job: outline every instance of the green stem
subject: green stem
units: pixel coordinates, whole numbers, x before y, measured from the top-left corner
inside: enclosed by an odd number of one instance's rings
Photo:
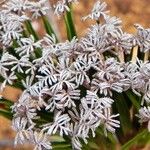
[[[42,16],[43,23],[46,31],[50,36],[53,34],[54,34],[57,40],[58,41],[57,37],[48,19],[46,16]]]
[[[37,40],[38,42],[39,38],[35,30],[34,29],[30,20],[28,20],[25,22],[26,28],[29,34],[33,35],[33,36],[35,40],[36,42]],[[40,48],[36,48],[35,50],[35,54],[37,58],[41,57],[42,53],[41,49]]]
[[[74,24],[72,14],[72,10],[71,5],[69,5],[70,11],[67,11],[64,17],[66,26],[67,34],[69,40],[70,40],[75,36],[77,36]]]
[[[31,33],[37,42],[39,39],[38,35],[37,34],[34,29],[30,20],[26,20],[28,21],[25,21],[25,23],[27,30],[30,35]]]
[[[126,143],[121,147],[121,150],[129,150],[130,147],[137,142],[147,133],[148,133],[147,129],[144,129],[143,131],[138,134],[133,138]]]

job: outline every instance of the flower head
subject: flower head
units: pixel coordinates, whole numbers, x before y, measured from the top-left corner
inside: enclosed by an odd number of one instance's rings
[[[97,1],[94,5],[93,9],[92,10],[91,14],[90,14],[87,16],[83,18],[85,20],[89,18],[95,20],[100,20],[98,19],[102,16],[105,18],[107,14],[109,11],[106,11],[107,4],[105,2]]]

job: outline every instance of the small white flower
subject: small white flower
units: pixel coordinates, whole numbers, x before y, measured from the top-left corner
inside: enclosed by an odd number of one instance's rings
[[[83,108],[80,108],[80,116],[78,126],[77,135],[83,139],[86,144],[87,142],[87,140],[86,140],[89,136],[89,132],[92,131],[92,136],[95,137],[95,132],[96,128],[100,125],[101,120],[97,117],[98,116],[96,115],[101,113],[101,108],[97,108],[97,107],[91,104],[86,103],[86,99],[82,99],[82,104]]]
[[[143,93],[144,93],[143,100],[144,100],[149,104],[150,102],[150,79],[145,85],[145,89]],[[145,101],[143,101],[143,102],[144,102]]]
[[[12,127],[16,132],[17,130],[17,135],[16,135],[14,144],[17,145],[18,144],[22,144],[26,143],[28,138],[29,138],[29,133],[27,129],[26,131],[27,120],[24,118],[16,117],[18,118],[13,118],[12,123]]]
[[[121,31],[121,26],[122,22],[121,19],[114,16],[114,17],[107,16],[106,18],[105,16],[105,24],[104,24],[106,32],[111,34],[111,35],[116,37],[118,33],[119,34]]]
[[[51,36],[47,34],[42,38],[44,39],[40,42],[45,42],[47,47],[47,45],[52,45],[57,43],[57,40],[55,35],[53,33]]]
[[[1,61],[2,65],[6,66],[10,66],[15,64],[16,59],[17,58],[7,52],[5,54],[4,52],[1,58]]]
[[[19,47],[15,49],[16,51],[19,55],[20,56],[24,56],[25,54],[28,58],[30,55],[33,55],[33,51],[34,52],[36,48],[40,47],[40,46],[39,42],[35,42],[34,38],[31,34],[31,36],[27,38],[21,38],[18,42],[18,43],[20,47]]]
[[[146,29],[144,29],[141,25],[137,24],[135,24],[135,26],[137,30],[137,35],[135,36],[135,40],[136,46],[137,44],[140,48],[140,51],[146,53],[144,52],[150,51],[150,28]]]
[[[65,0],[69,3],[78,3],[78,0]]]
[[[40,1],[33,2],[29,2],[30,7],[30,11],[32,14],[32,18],[38,19],[37,18],[43,15],[46,15],[48,9],[49,9],[46,5],[46,1],[48,0],[38,0]]]
[[[123,69],[119,63],[113,58],[108,58],[105,62],[101,62],[99,65],[99,71],[95,74],[94,75],[94,79],[92,81],[92,89],[95,91],[100,93],[101,94],[108,95],[112,96],[112,91],[110,90],[113,90],[120,93],[124,90],[124,84],[123,80],[125,79],[125,76],[123,72],[122,73]]]
[[[37,69],[37,65],[32,63],[29,63],[28,68],[26,68],[25,74],[27,74],[31,73],[31,75],[35,75]]]
[[[75,88],[75,84],[73,82],[74,78],[73,80],[72,75],[71,77],[69,73],[68,75],[65,71],[62,71],[61,73],[57,75],[57,81],[59,82],[57,82],[50,88],[53,93],[57,92],[57,91],[61,90],[65,87],[68,89],[74,89]]]
[[[71,135],[72,148],[74,149],[81,150],[82,146],[80,139],[84,138],[81,136],[83,135],[77,135],[78,130],[79,128],[78,123],[73,124],[75,125],[71,124],[70,126],[71,132],[70,136]],[[86,141],[85,138],[84,141]]]
[[[97,1],[94,5],[93,9],[92,10],[91,14],[90,14],[87,16],[83,18],[85,20],[89,18],[95,20],[99,20],[99,19],[102,15],[105,19],[106,14],[110,11],[106,11],[107,4],[105,2]]]
[[[0,90],[3,90],[6,86],[7,84],[12,85],[14,80],[18,79],[17,78],[17,77],[13,71],[12,73],[11,73],[8,75],[6,74],[3,76],[4,80],[2,84],[1,85]]]
[[[70,11],[69,7],[67,6],[69,5],[67,5],[65,0],[59,0],[55,6],[54,4],[55,11],[54,9],[54,14],[55,14],[59,17],[66,11]]]
[[[106,108],[111,108],[111,106],[114,101],[114,100],[108,97],[104,97],[100,98],[98,96],[95,92],[91,91],[87,91],[87,93],[86,97],[87,103],[95,103],[93,105],[97,106],[95,107]]]
[[[140,120],[139,121],[140,123],[147,122],[148,122],[148,129],[150,133],[150,107],[148,106],[149,107],[144,107],[140,108],[139,113],[137,116]]]
[[[34,77],[34,75],[30,75],[32,76],[27,76],[25,82],[23,79],[22,82],[23,86],[25,87],[27,91],[29,90],[33,83]]]
[[[57,83],[57,81],[58,81],[56,72],[55,72],[52,63],[50,67],[50,65],[44,65],[40,67],[38,71],[43,75],[36,75],[36,76],[39,80],[43,86],[51,86]]]
[[[55,96],[54,94],[54,100],[57,102],[56,107],[60,109],[60,108],[69,107],[67,108],[76,107],[75,100],[79,100],[80,98],[80,90],[74,90],[68,89],[67,91],[63,90],[59,91]]]
[[[62,114],[62,112],[60,111],[55,115],[54,120],[54,122],[43,126],[46,126],[42,129],[45,130],[47,130],[47,134],[49,135],[54,134],[57,132],[59,132],[60,136],[63,136],[63,134],[68,135],[68,132],[70,132],[69,126],[68,122],[69,124],[70,119],[68,115],[69,114]]]
[[[39,133],[35,131],[33,134],[33,132],[29,133],[31,134],[31,141],[29,142],[33,141],[31,142],[35,145],[34,150],[41,150],[45,149],[49,150],[52,149],[51,143],[50,142],[48,138],[48,135],[42,132]]]
[[[4,45],[9,46],[12,44],[14,38],[15,40],[19,39],[22,35],[21,31],[22,32],[23,31],[22,27],[14,22],[13,23],[12,21],[8,23],[3,26],[3,31],[0,32],[0,40]]]
[[[14,117],[18,117],[22,118],[27,121],[28,125],[28,129],[29,127],[30,129],[34,127],[35,123],[34,125],[33,119],[36,119],[37,114],[36,111],[36,104],[37,102],[32,98],[31,97],[25,90],[20,97],[17,103],[15,103],[12,107],[12,109],[14,113]]]
[[[5,53],[3,53],[0,60],[0,75],[2,76],[6,76],[7,75],[7,71],[10,69],[6,68],[10,65],[12,65],[11,61],[15,59],[15,57],[11,55],[7,52]]]
[[[3,5],[4,8],[7,8],[7,10],[17,12],[19,14],[25,13],[24,12],[28,7],[28,2],[30,1],[26,0],[10,0],[7,2],[6,0],[6,4]]]
[[[119,114],[113,115],[111,115],[111,109],[110,108],[106,108],[105,110],[104,108],[104,113],[101,117],[102,119],[102,123],[104,126],[104,131],[106,136],[107,134],[107,130],[112,133],[115,133],[115,128],[119,128],[120,126],[120,122],[118,122],[120,121],[113,119],[119,116]]]
[[[29,58],[26,56],[24,56],[20,58],[18,61],[17,57],[14,63],[16,64],[11,68],[11,72],[12,71],[18,70],[16,71],[23,73],[24,72],[23,68],[26,67],[30,66]]]

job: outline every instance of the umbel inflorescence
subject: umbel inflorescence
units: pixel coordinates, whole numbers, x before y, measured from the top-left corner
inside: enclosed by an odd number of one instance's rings
[[[0,45],[1,51],[0,60],[1,92],[5,89],[6,85],[10,85],[22,88],[22,93],[19,99],[12,107],[13,118],[12,123],[13,128],[17,133],[15,140],[15,144],[31,143],[35,145],[35,149],[41,150],[48,149],[53,149],[54,135],[60,135],[62,142],[67,142],[71,145],[72,149],[82,149],[82,146],[85,142],[87,145],[89,139],[96,136],[96,130],[99,128],[103,129],[103,133],[107,136],[108,132],[115,134],[115,130],[121,126],[119,113],[113,111],[113,104],[118,101],[116,95],[120,95],[131,94],[138,98],[133,104],[139,111],[138,117],[141,122],[149,122],[148,128],[150,131],[150,107],[148,106],[150,102],[150,64],[149,60],[150,40],[150,29],[145,29],[141,26],[136,24],[137,33],[134,35],[126,33],[122,30],[121,21],[119,18],[110,16],[106,8],[106,2],[98,1],[97,0],[90,14],[82,18],[82,20],[91,19],[95,20],[95,24],[90,26],[84,37],[78,38],[74,29],[70,27],[68,18],[71,11],[71,4],[78,0],[60,0],[54,6],[54,14],[65,19],[69,40],[62,42],[58,40],[46,17],[49,8],[45,5],[47,0],[40,0],[36,1],[28,0],[7,0],[3,5],[0,14]],[[47,32],[45,36],[39,39],[36,33],[32,27],[31,21],[40,17],[42,18]],[[139,52],[141,54],[138,59],[136,54]]]

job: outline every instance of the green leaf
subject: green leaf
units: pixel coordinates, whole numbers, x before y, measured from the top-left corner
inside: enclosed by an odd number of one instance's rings
[[[137,96],[134,96],[136,95],[132,92],[128,90],[128,91],[125,92],[125,93],[134,106],[137,110],[137,112],[140,108],[140,102],[138,102],[139,98],[138,100]]]
[[[67,34],[69,40],[70,40],[75,36],[77,36],[74,23],[73,21],[72,12],[72,7],[73,6],[69,5],[70,11],[67,11],[64,17],[66,26]]]
[[[0,115],[6,118],[11,120],[13,115],[11,111],[11,107],[14,103],[12,101],[4,99],[3,97],[0,101]]]
[[[12,85],[10,85],[10,86],[21,89],[22,90],[24,90],[24,87],[21,81],[23,79],[25,79],[25,77],[23,77],[24,75],[20,73],[16,72],[15,73],[16,77],[17,75],[17,80],[15,82],[14,81]]]
[[[52,143],[53,150],[72,150],[71,145],[66,143],[61,142],[63,143]]]
[[[0,77],[0,82],[1,84],[4,80],[4,79],[1,75]]]
[[[0,109],[0,115],[10,120],[12,120],[13,116],[14,115],[10,112],[6,111],[2,109]]]
[[[126,100],[125,100],[123,95],[120,93],[118,93],[114,92],[113,94],[113,98],[114,98],[117,109],[119,114],[120,114],[119,116],[121,124],[121,127],[124,133],[125,134],[126,134],[131,131],[132,131],[132,122],[131,124],[129,109],[127,105]]]
[[[58,135],[52,135],[50,138],[51,142],[65,142],[64,138]]]
[[[130,150],[128,149],[132,146],[141,139],[147,134],[149,134],[150,134],[150,133],[148,133],[148,130],[146,129],[136,135],[135,137],[130,140],[121,147],[121,150]]]
[[[22,86],[22,82],[18,80],[19,81],[14,82],[11,86],[10,84],[9,86],[19,89],[24,90],[25,89],[23,85]]]
[[[49,112],[43,109],[39,110],[41,111],[37,111],[38,116],[41,116],[39,117],[48,122],[52,122],[53,120],[53,113],[51,112]]]
[[[0,100],[0,104],[3,104],[9,107],[10,107],[15,103],[11,101],[3,98]]]
[[[13,40],[13,42],[12,46],[7,49],[9,53],[16,57],[18,59],[20,59],[20,55],[19,57],[18,53],[16,53],[15,48],[19,47],[18,42],[17,44],[17,40]]]
[[[99,146],[93,141],[89,141],[88,144],[88,146],[91,148],[89,149],[99,150]]]
[[[116,150],[116,146],[118,143],[117,137],[113,134],[109,132],[107,134],[107,138],[104,134],[104,132],[102,128],[103,127],[98,127],[96,131],[97,139],[96,138],[97,143],[99,146],[100,147],[104,147],[101,149],[110,149],[111,147],[111,150]]]

